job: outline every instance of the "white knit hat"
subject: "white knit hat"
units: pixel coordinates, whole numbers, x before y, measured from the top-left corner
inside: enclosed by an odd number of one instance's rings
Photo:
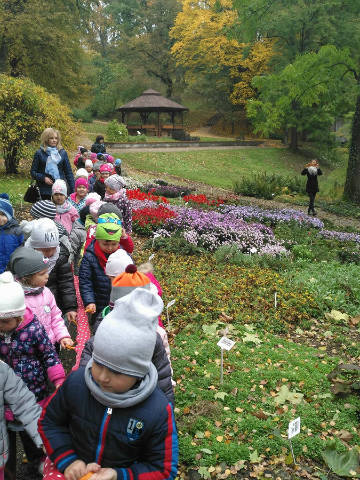
[[[53,220],[46,218],[42,218],[35,221],[31,232],[30,243],[31,248],[48,248],[57,247],[59,244],[59,235],[57,227]]]
[[[93,162],[89,159],[88,158],[85,162],[85,167],[93,167]]]
[[[127,266],[134,263],[132,259],[124,249],[118,249],[108,257],[108,262],[107,260],[105,271],[106,275],[113,276],[117,276],[124,272]]]
[[[143,378],[149,371],[156,341],[156,331],[158,323],[158,316],[162,313],[163,303],[161,298],[142,288],[137,288],[128,295],[116,301],[114,308],[101,322],[96,332],[94,340],[93,361],[122,374]]]
[[[52,186],[52,195],[56,194],[54,193],[59,193],[67,197],[67,186],[65,181],[61,179],[57,179]]]
[[[23,289],[19,283],[14,281],[13,275],[8,271],[0,274],[0,318],[4,318],[19,317],[24,315],[26,309],[25,302],[25,298]]]
[[[75,175],[75,179],[80,178],[78,177],[83,177],[87,179],[88,179],[88,173],[85,168],[81,168],[77,170]]]

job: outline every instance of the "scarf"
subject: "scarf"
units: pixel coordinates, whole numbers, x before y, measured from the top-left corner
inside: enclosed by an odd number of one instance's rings
[[[105,271],[106,264],[108,260],[108,256],[110,255],[106,255],[101,249],[97,241],[95,239],[94,248],[94,252],[102,269]]]
[[[55,179],[55,180],[60,178],[59,170],[58,169],[58,165],[61,160],[61,157],[56,147],[47,147],[45,152],[49,155],[48,156],[45,169],[45,173],[47,173],[52,176],[51,177]]]
[[[67,213],[72,207],[72,205],[66,199],[65,202],[61,205],[56,205],[56,207],[57,213],[61,215]]]
[[[105,194],[104,200],[107,201],[118,201],[123,195],[123,193],[125,189],[121,189],[120,191],[116,192],[115,193],[111,195],[106,193]]]
[[[60,252],[60,248],[59,244],[56,248],[56,252],[55,253],[52,257],[48,258],[48,262],[47,264],[48,270],[49,275],[50,273],[54,267],[59,257]],[[38,249],[36,248],[38,247],[34,248],[31,241],[31,237],[29,237],[27,241],[25,243],[25,247],[29,248]]]
[[[313,176],[316,176],[317,174],[317,167],[311,166],[309,167],[308,168],[308,173]]]
[[[84,375],[86,384],[92,395],[98,402],[107,407],[116,408],[126,408],[131,407],[140,403],[150,396],[157,386],[158,374],[155,366],[150,362],[150,368],[148,373],[140,382],[138,386],[123,393],[115,393],[103,391],[93,378],[91,372],[91,367],[93,363],[93,359],[90,359],[85,369]]]
[[[23,289],[25,296],[34,296],[38,295],[42,293],[44,289],[44,287],[33,287],[26,285],[23,284],[19,282]]]

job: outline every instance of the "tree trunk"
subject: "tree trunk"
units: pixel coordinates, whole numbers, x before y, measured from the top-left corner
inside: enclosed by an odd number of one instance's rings
[[[4,157],[6,170],[6,174],[16,174],[18,173],[18,169],[17,169],[19,161],[18,162],[17,155],[17,149],[18,148],[14,147],[12,149],[8,150],[4,150]]]
[[[290,149],[291,151],[296,152],[298,149],[298,135],[297,128],[295,127],[291,127],[290,130]]]
[[[355,112],[353,118],[352,125],[351,144],[350,142],[349,156],[344,193],[344,198],[360,205],[360,93],[357,98]]]

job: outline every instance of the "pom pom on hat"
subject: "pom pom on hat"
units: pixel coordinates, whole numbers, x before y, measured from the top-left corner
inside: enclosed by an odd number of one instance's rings
[[[96,240],[102,240],[115,241],[120,242],[122,230],[121,220],[113,213],[106,213],[108,214],[103,214],[98,217],[98,220],[95,235]]]
[[[96,201],[91,203],[90,205],[89,212],[90,210],[90,215],[95,219],[97,218],[99,209],[105,202],[102,201],[102,200],[98,200]]]
[[[106,275],[116,277],[125,271],[133,262],[132,258],[128,254],[126,251],[120,248],[110,255],[106,264],[105,271]]]
[[[114,280],[112,284],[112,288],[110,298],[110,305],[115,303],[116,300],[125,296],[132,292],[135,289],[139,288],[144,288],[150,291],[150,279],[146,275],[142,273],[137,271],[137,267],[134,265],[129,265],[125,267],[125,272],[117,276]]]
[[[31,216],[36,219],[43,218],[48,218],[53,220],[55,217],[57,212],[56,210],[56,206],[52,201],[48,200],[43,200],[36,202],[32,207],[30,211]]]
[[[112,175],[104,181],[105,185],[113,190],[118,191],[119,191],[125,187],[126,185],[126,183],[122,176],[120,176],[116,174],[114,175]]]
[[[48,260],[47,258],[44,258],[42,253],[38,251],[31,248],[23,247],[18,247],[12,254],[10,258],[9,267],[11,271],[15,276],[17,278],[22,278],[42,271],[47,268]]]
[[[14,213],[13,208],[9,199],[9,195],[6,193],[1,193],[0,196],[0,213],[2,213],[6,216],[8,220],[12,220]]]
[[[41,218],[34,221],[34,225],[31,233],[30,240],[30,246],[33,248],[51,248],[59,246],[59,235],[58,230],[54,221],[47,218]]]
[[[95,362],[105,366],[117,372],[132,376],[143,378],[149,371],[156,341],[156,330],[158,322],[158,316],[162,313],[163,303],[161,298],[142,288],[139,288],[116,302],[113,310],[104,317],[97,330],[94,339],[94,348],[92,357]]]
[[[78,178],[75,182],[75,189],[81,186],[85,186],[88,190],[89,188],[89,186],[87,180],[83,178]]]
[[[80,177],[85,177],[83,178],[88,179],[88,173],[85,168],[81,168],[76,171],[76,173],[75,178],[78,179]]]
[[[14,317],[19,317],[24,315],[26,309],[25,302],[25,296],[23,290],[21,286],[18,282],[15,282],[12,273],[8,271],[0,274],[0,318],[4,319]]]
[[[97,201],[101,201],[101,196],[95,192],[92,192],[88,194],[85,201],[85,205],[88,206]]]
[[[106,172],[111,173],[113,172],[113,166],[110,164],[107,163],[100,166],[100,173]]]
[[[52,186],[52,195],[56,194],[56,193],[64,195],[66,198],[67,196],[67,186],[65,181],[61,179],[57,179]]]

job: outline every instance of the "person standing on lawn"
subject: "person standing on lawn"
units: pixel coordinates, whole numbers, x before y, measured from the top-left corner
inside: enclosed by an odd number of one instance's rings
[[[66,180],[69,188],[69,192],[73,194],[75,186],[73,174],[68,157],[67,153],[61,145],[61,139],[60,132],[52,128],[46,128],[41,135],[41,146],[35,153],[31,168],[31,177],[35,179],[40,191],[42,200],[51,200],[52,190],[52,186],[57,179],[61,179]]]
[[[301,175],[307,175],[306,191],[309,197],[309,201],[308,214],[309,216],[311,213],[315,216],[316,212],[314,208],[314,204],[316,193],[319,192],[318,180],[318,176],[323,174],[316,159],[314,159],[308,164],[307,164],[301,173]]]

